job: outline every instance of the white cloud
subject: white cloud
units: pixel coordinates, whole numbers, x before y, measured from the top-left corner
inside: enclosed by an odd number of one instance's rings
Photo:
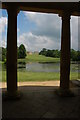
[[[17,28],[17,32],[20,32],[20,30],[21,29]]]
[[[61,42],[61,19],[58,15],[50,14],[41,13],[43,14],[39,13],[31,12],[24,12],[25,15],[30,21],[35,23],[37,27],[32,31],[30,31],[34,34],[32,35],[39,36],[44,36],[48,39],[46,40],[53,40],[51,41],[55,43],[55,47],[58,48],[60,48],[60,46],[59,46]],[[73,48],[77,50],[78,48],[78,17],[72,16],[71,19],[71,48]],[[52,44],[51,47],[52,49]],[[54,44],[53,47],[54,49]]]
[[[1,17],[0,20],[0,33],[5,31],[5,27],[7,26],[7,17]]]
[[[44,46],[44,48],[53,49],[60,49],[60,40],[61,24],[61,17],[60,19],[58,15],[50,14],[41,13],[43,14],[39,13],[31,12],[23,12],[29,21],[36,24],[36,28],[33,29],[35,30],[30,31],[32,35],[32,37],[31,39],[31,35],[29,35],[28,40],[29,40],[28,44],[32,47],[29,47],[34,49],[41,50]]]
[[[42,36],[46,35],[44,36],[55,37],[60,38],[61,23],[61,19],[58,15],[54,14],[48,14],[44,13],[40,14],[42,13],[28,12],[23,12],[25,15],[30,21],[35,23],[36,25],[35,31],[34,29],[32,32],[33,34],[40,35],[44,35]]]
[[[61,17],[57,16],[59,15],[51,14],[46,14],[44,13],[40,14],[42,13],[28,12],[24,12],[25,16],[32,22],[36,23],[36,27],[37,26],[33,31],[31,31],[34,35],[39,36],[45,36],[51,39],[57,44],[57,48],[58,48],[58,44],[60,44],[61,40]],[[71,19],[71,47],[77,50],[78,48],[78,17],[72,16]],[[54,46],[53,47],[54,49]]]
[[[50,38],[45,36],[39,36],[35,35],[30,32],[28,33],[24,33],[21,35],[20,36],[18,40],[18,47],[20,44],[24,44],[27,50],[30,51],[39,51],[43,48],[51,49],[55,49],[59,48],[60,44],[56,42]]]
[[[76,17],[72,16],[71,19],[71,48],[75,48],[74,49],[78,50],[78,17]]]
[[[3,36],[3,32],[5,32],[7,27],[7,17],[0,17],[0,47],[3,47],[1,46],[6,47],[6,32]]]
[[[1,41],[0,42],[0,47],[2,47],[6,48],[6,43],[5,39]]]
[[[21,43],[25,44],[27,50],[31,50],[32,51],[37,50],[41,50],[43,47],[51,49],[58,49],[56,48],[60,49],[61,39],[61,18],[57,15],[53,14],[49,14],[32,12],[23,12],[27,18],[27,19],[34,24],[36,24],[36,27],[34,29],[27,33],[26,31],[19,36],[18,37],[18,45],[22,44]],[[71,17],[71,44],[72,48],[77,49],[78,49],[78,17]],[[0,38],[1,43],[0,44],[3,44],[1,45],[6,46],[6,38],[5,36],[7,35],[3,36],[2,35],[2,33],[5,32],[7,24],[7,17],[0,17]],[[17,30],[18,34],[20,33],[20,29],[18,27]],[[2,39],[1,37],[2,36]]]

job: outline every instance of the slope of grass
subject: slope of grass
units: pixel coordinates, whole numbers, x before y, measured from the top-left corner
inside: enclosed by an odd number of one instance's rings
[[[41,55],[35,54],[31,54],[33,55],[26,55],[28,56],[24,59],[18,59],[18,62],[22,62],[20,61],[27,62],[59,62],[60,60],[60,58],[56,58],[48,57]]]
[[[34,72],[22,71],[18,71],[18,81],[22,81],[20,82],[25,81],[44,81],[55,80],[59,80],[60,78],[60,73],[54,72],[48,72],[50,73],[42,72]],[[30,62],[56,62],[54,63],[59,62],[60,62],[60,59],[58,58],[46,57],[41,55],[33,54],[32,55],[28,55],[25,59],[18,59],[18,62],[27,62],[25,63]],[[6,70],[5,70],[1,72],[0,70],[0,81],[4,81],[2,82],[6,81]],[[71,80],[74,80],[78,78],[78,73],[76,72],[71,72],[70,77]]]
[[[54,72],[55,73],[51,72],[50,73],[42,72],[28,72],[18,71],[18,81],[22,82],[26,81],[24,82],[29,81],[45,81],[56,80],[60,80],[60,73]],[[0,70],[0,81],[1,81],[5,82],[6,80],[6,71],[2,71],[2,72]],[[70,77],[71,80],[76,80],[78,77],[78,73],[74,72],[76,73],[71,72]],[[2,73],[2,77],[1,76]]]

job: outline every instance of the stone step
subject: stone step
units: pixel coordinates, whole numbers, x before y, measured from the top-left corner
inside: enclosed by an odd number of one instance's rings
[[[80,80],[74,80],[70,82],[72,82],[72,84],[73,84],[79,87],[80,87]]]

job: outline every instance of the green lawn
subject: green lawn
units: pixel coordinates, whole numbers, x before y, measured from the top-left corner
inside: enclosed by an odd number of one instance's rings
[[[56,73],[55,71],[55,73],[51,72],[50,73],[42,72],[36,73],[38,72],[18,72],[18,81],[45,81],[56,80],[60,80],[60,73]],[[72,80],[76,80],[74,79],[78,78],[78,73],[72,73],[71,71],[70,78]]]
[[[60,58],[55,58],[42,56],[42,55],[33,54],[31,55],[27,55],[26,59],[18,59],[18,62],[59,62],[60,60]]]
[[[51,73],[39,72],[26,72],[18,71],[18,81],[22,81],[20,82],[27,81],[46,81],[55,80],[59,80],[60,78],[60,74],[55,72],[56,73],[49,72]],[[1,80],[2,79],[3,82],[6,81],[6,71],[1,72],[3,73],[0,72],[0,82]],[[71,80],[74,80],[78,78],[78,73],[75,73],[71,72],[70,77]],[[1,74],[2,74],[2,78],[1,79]]]
[[[45,72],[34,72],[20,71],[18,69],[18,81],[22,81],[20,82],[25,81],[44,81],[55,80],[59,80],[60,78],[60,73],[54,72],[47,73]],[[33,54],[32,55],[28,55],[25,59],[18,59],[18,62],[27,62],[25,63],[30,62],[60,62],[60,59],[58,58],[46,57],[41,55]],[[6,81],[6,72],[4,69],[4,72],[3,70],[1,74],[1,70],[0,73],[0,82],[2,79],[3,82]],[[75,73],[71,72],[70,77],[71,80],[74,80],[78,78],[78,73],[74,72]],[[1,76],[2,75],[2,78]]]
[[[0,65],[4,64],[4,62],[2,61],[0,61]]]

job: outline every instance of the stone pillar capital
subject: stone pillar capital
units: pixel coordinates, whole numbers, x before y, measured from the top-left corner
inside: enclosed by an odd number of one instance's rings
[[[71,17],[69,16],[71,16],[71,12],[67,10],[64,10],[60,15],[59,13],[59,18],[60,16],[62,20],[68,20],[69,18],[69,21]]]
[[[20,10],[18,8],[17,11],[17,16],[19,14]]]
[[[8,6],[7,9],[7,13],[10,14],[10,13],[12,14],[15,13],[13,14],[18,14],[20,11],[18,7],[16,6]]]

